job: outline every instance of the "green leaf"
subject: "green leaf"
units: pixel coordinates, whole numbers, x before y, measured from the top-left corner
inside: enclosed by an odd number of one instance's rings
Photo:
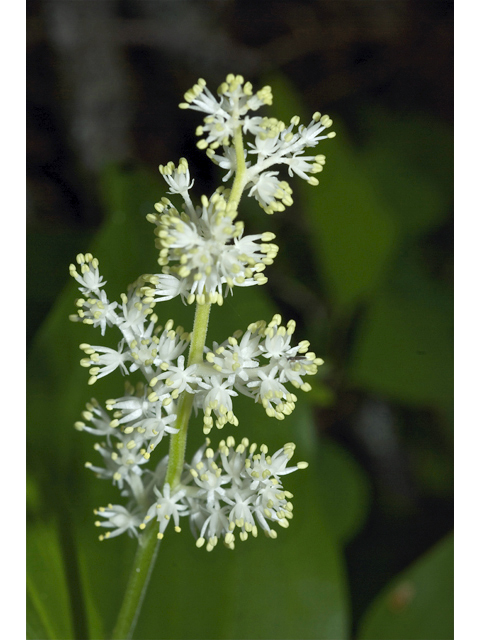
[[[343,449],[333,441],[322,436],[318,448],[317,464],[319,479],[319,489],[325,514],[328,520],[331,532],[343,545],[347,544],[361,528],[367,516],[370,504],[370,488],[364,471],[347,450]]]
[[[453,133],[445,124],[420,114],[395,114],[371,107],[358,114],[363,134],[367,141],[362,152],[362,162],[368,171],[370,179],[375,186],[384,202],[394,214],[400,229],[410,234],[420,234],[441,223],[451,211],[453,199]]]
[[[449,296],[439,298],[427,297],[420,299],[392,292],[385,292],[374,301],[368,310],[360,328],[350,364],[350,376],[353,384],[394,400],[414,405],[428,404],[449,408],[453,394],[453,356],[452,312]]]
[[[46,639],[52,637],[43,624],[41,616],[27,590],[26,607],[26,634],[27,640],[33,640]]]
[[[454,636],[453,615],[453,535],[449,535],[399,576],[378,596],[365,615],[360,627],[359,640],[452,640]]]
[[[27,592],[28,636],[37,640],[42,638],[65,640],[73,638],[72,614],[70,604],[64,563],[56,528],[52,522],[45,524],[38,524],[30,528],[27,538]]]
[[[318,266],[318,270],[328,293],[338,307],[347,309],[370,294],[382,283],[385,270],[394,251],[397,231],[392,212],[379,197],[376,189],[363,165],[361,155],[355,151],[345,128],[338,118],[334,118],[334,129],[338,135],[333,139],[323,140],[312,153],[325,154],[327,159],[324,171],[318,177],[320,184],[314,188],[301,179],[291,181],[294,200],[300,203],[308,226],[312,250]],[[304,109],[294,89],[283,77],[275,76],[271,81],[274,97],[279,99],[281,107],[280,113],[302,113]]]

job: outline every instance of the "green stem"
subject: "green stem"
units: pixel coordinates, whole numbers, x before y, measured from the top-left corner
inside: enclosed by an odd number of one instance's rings
[[[183,470],[187,436],[188,425],[193,405],[194,395],[184,391],[179,400],[178,405],[176,427],[180,431],[170,437],[169,459],[167,469],[165,482],[170,484],[171,489],[178,484]],[[205,344],[208,326],[208,322],[211,304],[207,303],[204,304],[197,304],[187,367],[193,364],[200,364],[203,360],[203,351]]]
[[[153,522],[141,535],[134,562],[125,593],[124,598],[112,636],[112,640],[128,640],[132,636],[140,611],[156,558],[156,556],[160,542],[157,537],[157,528]]]
[[[242,131],[241,126],[238,126],[235,131],[234,138],[234,144],[236,156],[236,162],[237,164],[235,177],[230,194],[228,205],[236,210],[237,210],[245,185],[245,179],[246,169],[243,142]]]
[[[140,611],[154,565],[159,544],[157,527],[152,522],[141,535],[134,563],[115,628],[112,635],[112,640],[128,640],[133,633]],[[184,465],[188,425],[193,405],[194,395],[184,391],[178,401],[176,426],[179,430],[177,434],[171,436],[168,463],[165,482],[172,488],[179,484]],[[203,359],[203,352],[206,340],[211,303],[197,304],[187,366],[201,363]],[[237,164],[237,169],[227,205],[232,213],[236,212],[245,186],[246,167],[245,162],[241,126],[235,130],[234,141]]]
[[[153,522],[141,536],[134,563],[116,625],[111,640],[124,640],[130,638],[135,627],[153,568],[158,550],[157,528]],[[194,395],[184,392],[179,398],[176,426],[180,431],[171,437],[170,444],[169,459],[165,481],[173,488],[180,480],[184,462],[188,424],[193,404]],[[210,303],[202,304],[197,304],[187,366],[202,362],[210,309]]]

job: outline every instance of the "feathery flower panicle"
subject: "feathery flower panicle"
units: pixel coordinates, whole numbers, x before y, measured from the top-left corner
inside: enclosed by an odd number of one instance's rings
[[[235,412],[236,399],[240,394],[263,406],[267,416],[282,420],[294,410],[298,392],[312,389],[305,376],[314,376],[323,361],[311,350],[308,340],[294,341],[295,321],[284,323],[278,313],[268,322],[259,319],[220,342],[205,346],[209,305],[222,305],[224,298],[238,287],[262,285],[279,249],[270,230],[248,236],[237,212],[242,195],[254,198],[268,215],[292,205],[292,189],[285,177],[297,176],[315,187],[326,160],[324,155],[305,155],[305,150],[336,134],[327,132],[333,121],[317,112],[306,126],[294,115],[288,125],[274,118],[256,114],[259,109],[272,104],[272,91],[267,85],[255,93],[250,83],[230,73],[215,96],[201,79],[187,93],[180,107],[204,113],[203,124],[197,128],[198,146],[224,172],[223,183],[233,178],[232,186],[223,185],[195,202],[191,194],[194,183],[186,158],[158,166],[168,188],[167,192],[177,203],[163,196],[146,219],[153,224],[160,272],[141,275],[116,302],[109,300],[98,260],[91,253],[79,254],[69,270],[81,291],[72,320],[99,327],[102,337],[108,328],[117,331],[117,347],[81,343],[81,366],[89,370],[88,385],[102,384],[101,379],[113,373],[125,377],[125,394],[106,400],[104,408],[93,398],[74,427],[101,439],[94,446],[97,462],[84,465],[117,488],[125,503],[98,508],[96,526],[107,529],[100,537],[101,541],[126,533],[137,538],[147,526],[156,526],[161,539],[172,519],[175,531],[181,531],[180,519],[187,517],[197,545],[211,551],[220,540],[231,550],[237,541],[257,536],[260,529],[270,538],[278,536],[276,526],[287,528],[292,517],[292,494],[283,487],[283,476],[307,467],[306,461],[290,465],[296,446],[290,442],[270,456],[267,446],[226,436],[214,451],[208,438],[187,464],[177,452],[176,439],[185,438],[191,409],[202,417],[204,434],[240,424]],[[184,304],[197,304],[197,313],[207,310],[203,328],[188,332],[171,319],[160,326],[156,305],[179,296]],[[170,438],[170,454],[159,459],[156,449]],[[141,379],[134,387],[128,379],[132,374]]]

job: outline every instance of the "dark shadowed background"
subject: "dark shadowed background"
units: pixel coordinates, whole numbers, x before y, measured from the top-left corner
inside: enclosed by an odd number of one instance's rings
[[[299,564],[300,577],[287,572],[248,598],[242,589],[257,579],[236,565],[221,591],[231,594],[216,607],[208,582],[227,572],[228,551],[215,558],[197,551],[186,530],[170,549],[168,568],[160,555],[147,611],[135,637],[437,639],[452,638],[453,418],[453,2],[443,1],[339,0],[335,1],[33,0],[27,3],[27,326],[29,399],[28,512],[30,532],[30,637],[103,637],[113,621],[136,544],[129,539],[98,544],[91,509],[115,499],[113,488],[90,477],[82,468],[93,444],[71,427],[91,393],[79,365],[78,343],[94,339],[86,328],[68,323],[75,296],[67,271],[76,254],[95,248],[107,280],[117,294],[140,273],[156,271],[152,232],[144,216],[167,189],[156,167],[186,156],[195,179],[194,194],[210,193],[217,185],[219,173],[195,145],[198,114],[177,109],[184,92],[202,76],[214,90],[230,72],[243,74],[257,88],[270,83],[275,99],[269,114],[287,120],[297,112],[306,124],[317,109],[332,116],[337,137],[320,143],[327,160],[317,188],[292,179],[294,206],[270,218],[248,201],[242,215],[250,232],[274,230],[281,251],[252,307],[273,310],[297,321],[299,340],[307,337],[326,364],[308,399],[298,407],[298,434],[294,413],[284,437],[303,440],[303,459],[316,459],[314,480],[296,482],[295,498],[306,491],[290,529],[281,533],[286,545],[270,552],[270,562]],[[312,569],[307,581],[308,554],[291,555],[298,530],[316,526],[320,527],[315,557],[320,568],[332,562],[332,571]],[[250,307],[247,289],[220,310],[213,331],[231,328],[220,312],[234,314],[234,330],[258,318],[243,315]],[[99,401],[122,393],[120,374],[110,387],[94,387]],[[203,576],[194,589],[186,565]],[[256,541],[239,550],[246,563]],[[178,317],[187,325],[188,310],[174,308]],[[175,573],[179,591],[171,587],[168,571]],[[284,601],[303,603],[285,610]],[[169,588],[179,596],[166,601]]]

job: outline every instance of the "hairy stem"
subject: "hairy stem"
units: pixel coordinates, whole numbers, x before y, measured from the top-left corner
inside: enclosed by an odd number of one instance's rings
[[[115,627],[112,634],[112,640],[128,640],[132,636],[146,592],[160,542],[157,538],[157,528],[153,522],[147,528],[141,536],[137,550],[132,571],[130,575],[122,604]]]

